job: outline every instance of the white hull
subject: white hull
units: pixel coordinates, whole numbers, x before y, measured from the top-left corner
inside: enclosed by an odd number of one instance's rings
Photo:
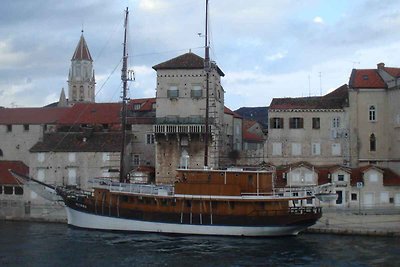
[[[260,226],[262,227],[229,226],[197,225],[165,223],[142,221],[118,218],[91,214],[79,211],[66,207],[68,222],[69,225],[82,228],[102,230],[130,231],[149,232],[153,232],[175,234],[185,234],[208,235],[242,236],[273,236],[296,235],[307,227],[303,225],[299,226]]]

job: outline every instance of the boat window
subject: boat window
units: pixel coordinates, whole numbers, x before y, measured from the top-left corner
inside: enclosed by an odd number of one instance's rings
[[[124,202],[128,202],[128,196],[122,196],[122,201]],[[104,196],[104,195],[103,194],[103,196]]]
[[[161,205],[164,206],[168,206],[168,200],[166,199],[162,199],[161,201]]]
[[[13,194],[13,187],[11,186],[4,186],[4,192],[6,195],[10,195]]]
[[[190,200],[186,200],[186,205],[187,207],[191,207],[191,203],[192,204]]]
[[[228,202],[229,207],[232,209],[236,208],[235,207],[235,202]]]
[[[18,186],[14,187],[15,196],[16,195],[23,195],[23,188],[19,186]]]
[[[171,206],[176,206],[176,199],[175,199],[171,201]]]
[[[212,208],[213,209],[217,208],[217,206],[218,202],[213,202],[215,201],[211,202]]]
[[[252,184],[253,182],[253,175],[248,175],[248,184]]]

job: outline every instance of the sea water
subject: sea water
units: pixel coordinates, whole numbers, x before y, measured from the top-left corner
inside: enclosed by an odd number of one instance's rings
[[[294,237],[258,238],[168,235],[148,233],[132,233],[93,231],[71,228],[64,224],[0,221],[0,266],[184,266],[188,267],[203,266],[400,266],[400,238],[396,237],[353,236],[338,235],[308,234],[304,233]]]

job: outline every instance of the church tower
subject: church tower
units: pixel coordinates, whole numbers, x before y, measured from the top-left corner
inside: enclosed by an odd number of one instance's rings
[[[69,98],[68,101],[70,105],[77,102],[95,102],[95,77],[93,67],[93,61],[91,56],[82,31],[81,37],[71,60],[71,66],[69,71],[68,84],[68,94]]]

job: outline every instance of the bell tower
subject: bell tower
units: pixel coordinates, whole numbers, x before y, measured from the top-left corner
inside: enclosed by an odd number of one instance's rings
[[[95,102],[95,78],[93,66],[93,61],[91,56],[82,31],[81,37],[71,60],[71,66],[69,71],[68,82],[68,94],[69,98],[68,102],[71,104],[78,102]]]

